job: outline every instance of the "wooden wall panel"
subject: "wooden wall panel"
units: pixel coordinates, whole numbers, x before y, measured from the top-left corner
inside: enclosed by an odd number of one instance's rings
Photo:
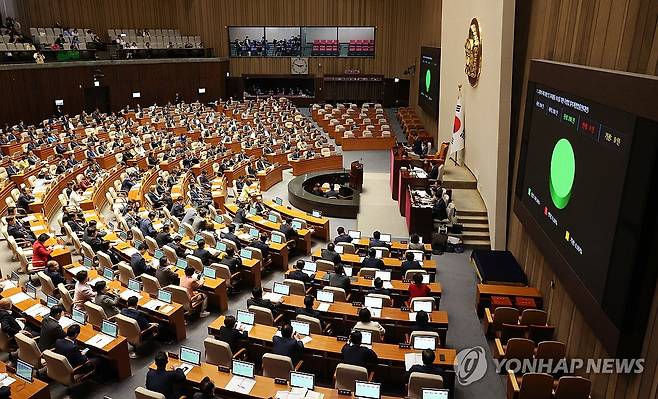
[[[137,63],[105,65],[99,64],[89,66],[59,65],[52,67],[38,67],[0,71],[0,85],[11,100],[0,108],[0,125],[17,123],[22,120],[28,123],[35,123],[52,115],[55,110],[54,99],[64,99],[63,111],[72,115],[80,113],[85,105],[84,88],[92,87],[95,70],[104,75],[100,80],[101,86],[110,86],[110,106],[112,110],[118,110],[128,104],[150,105],[154,103],[163,104],[174,99],[177,92],[185,101],[211,101],[226,95],[224,76],[228,68],[228,61],[209,61],[194,63]],[[141,99],[132,100],[132,94],[135,90],[141,92]],[[206,87],[206,94],[198,94],[198,87]]]
[[[516,105],[520,108],[518,123],[512,125],[520,128],[511,132],[511,139],[515,141],[513,171],[515,183],[528,75],[530,59],[539,58],[653,75],[658,74],[658,3],[654,0],[531,0],[523,3],[531,9],[526,14],[528,20],[520,21],[518,17],[525,14],[517,11],[517,24],[529,24],[525,37],[515,37],[517,46],[525,46],[520,53],[525,53],[524,64],[515,70],[515,74],[521,74],[523,84],[522,93]],[[508,236],[508,249],[513,253],[528,275],[530,284],[539,287],[544,295],[550,321],[557,325],[557,338],[567,343],[569,357],[588,358],[603,358],[609,356],[594,335],[595,326],[588,325],[582,315],[513,211],[510,216]],[[658,397],[658,289],[656,290],[641,356],[646,359],[644,374],[638,375],[591,375],[594,399],[610,398],[639,399]]]

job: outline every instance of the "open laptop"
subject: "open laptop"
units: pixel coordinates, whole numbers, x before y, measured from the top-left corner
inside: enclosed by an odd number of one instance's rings
[[[382,234],[384,233],[380,234],[380,241],[387,242],[387,243],[391,243],[391,235],[389,234]]]
[[[421,399],[448,399],[449,397],[449,390],[447,389],[437,389],[423,388],[422,390],[422,394]]]
[[[241,310],[237,310],[237,324],[236,326],[238,329],[241,328],[248,332],[252,329],[255,323],[255,314],[251,312]]]
[[[302,223],[300,221],[294,220],[293,220],[291,224],[291,226],[294,230],[298,230],[302,229]]]
[[[382,259],[383,257],[383,251],[380,249],[376,249],[375,252],[375,258],[378,259]]]
[[[274,201],[277,205],[283,205],[283,200],[281,198],[277,197],[276,198],[275,196]]]
[[[379,270],[375,272],[375,278],[379,278],[383,281],[391,281],[391,271],[388,270],[386,271]]]
[[[93,261],[92,259],[85,256],[83,256],[83,266],[88,269],[91,269],[93,266]]]
[[[281,244],[283,241],[283,237],[279,235],[272,234],[271,237],[271,241],[274,243]]]
[[[221,252],[225,252],[227,248],[227,247],[226,243],[222,242],[217,242],[215,246],[215,249]]]
[[[357,329],[358,330],[354,330],[360,332],[362,336],[362,340],[361,344],[362,346],[371,347],[372,345],[372,332],[367,330]]]
[[[157,300],[158,300],[167,304],[171,304],[172,302],[172,294],[171,292],[160,289],[157,294]]]
[[[317,269],[317,265],[316,262],[306,261],[304,264],[302,271],[306,274],[310,276],[311,276],[316,273]]]
[[[436,337],[432,336],[416,336],[413,340],[413,350],[420,350],[429,349],[433,351],[436,350],[437,344]]]
[[[291,319],[290,323],[293,329],[293,331],[303,336],[309,336],[310,334],[310,325],[309,323],[292,320]]]
[[[204,266],[203,271],[203,276],[208,278],[215,279],[217,270],[214,268],[206,266]]]
[[[414,260],[419,261],[417,262],[422,262],[424,259],[424,254],[421,252],[412,252],[414,256]]]
[[[154,257],[159,260],[160,259],[165,255],[163,250],[159,249],[156,249],[154,252]]]
[[[370,296],[365,296],[364,301],[364,305],[366,308],[373,309],[382,309],[383,307],[383,298]]]
[[[417,300],[413,302],[413,311],[416,312],[423,310],[427,313],[432,313],[433,309],[433,302],[429,301]]]
[[[139,300],[141,298],[142,284],[141,282],[135,279],[129,279],[127,286],[128,290],[123,291],[120,296],[123,300],[127,300],[129,298],[133,296],[137,296]]]
[[[314,374],[306,373],[291,371],[290,374],[290,386],[294,388],[305,388],[309,390],[314,390],[314,381],[315,377]]]
[[[126,241],[128,240],[128,236],[126,232],[122,231],[120,231],[118,235],[119,235],[119,237],[122,241]]]
[[[335,252],[339,254],[343,254],[344,252],[344,247],[341,245],[336,245],[334,248]]]
[[[253,237],[254,238],[258,238],[259,236],[259,230],[255,228],[250,228],[249,232],[249,236]]]
[[[352,230],[348,230],[348,235],[354,240],[359,240],[361,237],[361,233],[360,231]]]
[[[32,283],[28,282],[27,282],[24,287],[25,291],[25,295],[26,293],[30,298],[35,299],[36,299],[37,292],[36,288]]]
[[[244,248],[243,247],[240,251],[240,257],[246,259],[250,260],[253,258],[253,254],[252,250]]]
[[[381,385],[382,384],[356,380],[355,383],[355,390],[354,395],[356,398],[373,399],[380,399],[381,395]]]
[[[272,222],[273,223],[277,223],[278,221],[278,219],[276,215],[270,214],[268,216],[268,221]]]
[[[187,375],[191,371],[194,366],[199,366],[201,363],[201,352],[193,348],[185,346],[181,346],[179,352],[179,359],[182,363],[176,368],[183,371]]]
[[[28,382],[33,382],[33,367],[28,363],[22,360],[17,359],[16,366],[16,376]]]
[[[53,296],[47,295],[46,298],[46,306],[49,308],[51,308],[59,303],[59,300]]]
[[[87,319],[87,315],[86,312],[80,310],[74,309],[72,310],[72,314],[71,316],[73,321],[78,324],[82,325],[86,324]]]
[[[283,296],[290,295],[290,287],[284,283],[274,282],[273,285],[272,292],[268,292],[263,295],[263,299],[269,300],[273,302],[282,302]]]
[[[143,242],[139,240],[135,239],[133,241],[133,247],[136,249],[140,247]]]
[[[322,216],[322,212],[318,210],[312,210],[310,215],[316,218],[321,218]]]
[[[111,269],[106,267],[106,268],[103,269],[103,278],[109,281],[113,281],[115,276],[114,273],[115,272]]]
[[[103,348],[112,341],[118,336],[118,324],[111,322],[107,320],[103,320],[101,325],[101,329],[100,333],[95,335],[86,342],[88,344],[99,348]]]
[[[329,291],[320,290],[316,292],[317,297],[317,301],[321,302],[317,308],[318,311],[325,312],[329,310],[331,304],[334,303],[334,293]]]
[[[187,266],[187,261],[184,259],[178,258],[176,263],[176,267],[180,269],[185,270]]]

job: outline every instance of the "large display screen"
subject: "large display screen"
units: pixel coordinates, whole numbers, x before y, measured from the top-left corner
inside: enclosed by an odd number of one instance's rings
[[[424,111],[433,116],[438,115],[439,100],[440,48],[428,47],[421,47],[420,68],[418,90],[418,104]]]
[[[580,278],[590,292],[598,301],[602,301],[617,222],[635,122],[635,116],[584,99],[576,98],[544,86],[535,85],[533,107],[530,113],[529,132],[526,150],[524,174],[521,181],[524,195],[520,198],[531,214]]]

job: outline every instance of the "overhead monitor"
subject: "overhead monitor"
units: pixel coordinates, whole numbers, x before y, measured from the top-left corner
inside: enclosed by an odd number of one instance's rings
[[[418,76],[419,76],[418,89],[418,105],[427,113],[432,116],[438,116],[439,104],[440,62],[441,48],[422,46],[421,51]]]

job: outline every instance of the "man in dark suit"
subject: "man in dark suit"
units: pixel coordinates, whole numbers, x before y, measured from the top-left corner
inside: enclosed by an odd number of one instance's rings
[[[435,203],[432,209],[432,215],[433,219],[438,220],[444,220],[448,218],[447,211],[447,205],[444,200],[443,198],[439,198]]]
[[[184,207],[182,201],[178,198],[174,203],[171,209],[171,215],[174,216],[180,220],[185,214]]]
[[[54,286],[57,287],[61,283],[66,285],[66,281],[63,275],[59,272],[60,267],[57,261],[51,260],[46,263],[46,267],[43,273],[50,278]]]
[[[165,287],[168,285],[178,285],[180,281],[179,277],[169,266],[168,257],[164,256],[159,259],[159,266],[156,271],[155,276],[158,280],[161,287]]]
[[[412,373],[417,372],[429,374],[438,375],[444,378],[444,370],[440,367],[434,364],[435,358],[435,352],[429,349],[424,349],[421,356],[423,365],[414,365],[410,368],[408,372],[408,377]]]
[[[248,339],[248,335],[247,331],[243,330],[242,328],[238,329],[235,328],[236,322],[236,318],[230,315],[225,317],[223,326],[221,326],[219,331],[216,335],[217,339],[226,343],[230,346],[231,350],[234,355],[239,349],[240,342]]]
[[[386,267],[385,266],[384,263],[382,259],[377,259],[376,256],[376,251],[374,248],[370,248],[368,252],[368,256],[363,259],[362,264],[362,268],[366,267],[371,268],[376,268],[382,270]]]
[[[333,287],[343,288],[348,295],[350,288],[351,283],[349,277],[345,275],[344,267],[340,264],[336,264],[334,267],[334,272],[330,273],[329,278],[329,285]]]
[[[274,312],[276,309],[277,305],[268,299],[262,299],[262,288],[258,287],[254,287],[252,290],[252,298],[248,299],[247,303],[247,307],[253,306],[257,306],[267,308]]]
[[[233,218],[233,223],[240,225],[246,222],[247,221],[246,214],[246,210],[245,210],[243,205],[241,203],[239,206],[238,204],[238,209],[235,214]]]
[[[149,370],[146,377],[145,387],[150,390],[160,393],[165,396],[166,399],[178,399],[182,394],[181,385],[186,379],[185,375],[182,369],[167,370],[168,357],[165,352],[159,351],[155,357],[156,370]]]
[[[302,271],[304,267],[305,261],[301,259],[297,259],[295,266],[295,270],[294,270],[288,274],[288,279],[291,279],[301,281],[305,284],[309,284],[313,281],[313,277],[307,274]]]
[[[198,257],[201,261],[204,266],[209,266],[213,263],[217,261],[217,260],[209,251],[205,249],[205,240],[202,239],[197,242],[197,249],[193,251],[193,256]],[[229,270],[231,267],[229,265]]]
[[[182,237],[180,235],[176,235],[172,238],[172,242],[166,245],[173,249],[176,253],[177,257],[185,259],[186,255],[186,251],[185,247],[181,244]]]
[[[66,335],[63,329],[59,323],[59,319],[60,319],[64,310],[62,306],[56,305],[50,309],[50,313],[42,319],[40,335],[38,342],[38,346],[41,351],[55,347],[55,342],[59,339],[64,339]]]
[[[289,324],[285,324],[281,329],[281,336],[273,336],[273,353],[278,355],[287,356],[292,360],[293,364],[296,364],[304,348],[304,344],[301,340],[301,337],[296,331],[293,335],[293,327]]]
[[[20,193],[16,201],[16,207],[20,209],[24,209],[26,213],[27,212],[30,212],[29,207],[30,203],[32,203],[35,199],[35,198],[27,193],[24,188],[20,188],[19,187]]]
[[[260,233],[259,238],[255,239],[251,242],[250,246],[256,248],[260,250],[263,256],[263,258],[267,257],[269,252],[269,247],[266,242],[267,242],[267,235],[264,233]]]
[[[242,267],[242,263],[241,258],[235,255],[234,250],[231,246],[226,249],[226,256],[222,259],[220,263],[228,266],[231,273],[235,273]]]
[[[130,177],[126,177],[123,181],[120,188],[120,191],[128,192],[135,184],[135,183]]]
[[[360,331],[352,331],[349,338],[349,342],[343,346],[341,351],[344,363],[364,367],[375,364],[378,359],[377,354],[372,349],[361,346],[362,339],[362,335]]]
[[[149,212],[147,217],[141,219],[138,226],[144,236],[148,236],[154,238],[157,236],[157,230],[154,228],[152,220],[156,217],[156,213],[152,211]]]
[[[76,341],[80,331],[80,326],[77,324],[73,324],[68,327],[65,338],[57,339],[55,342],[55,347],[54,352],[63,356],[66,357],[72,367],[76,368],[85,364],[85,366],[78,370],[78,374],[85,374],[94,369],[94,362],[85,355],[82,352],[78,346]]]
[[[390,296],[391,294],[390,290],[383,288],[383,281],[381,278],[377,277],[373,280],[373,288],[369,293],[382,295],[386,295]]]
[[[345,233],[345,229],[342,226],[337,228],[338,235],[335,237],[334,242],[335,243],[343,242],[350,243],[352,242],[352,237]]]
[[[373,232],[373,237],[370,239],[369,243],[369,247],[384,247],[389,248],[390,244],[384,241],[380,241],[381,234],[378,230]]]
[[[408,270],[419,269],[423,268],[422,267],[418,261],[414,260],[414,254],[411,252],[407,252],[405,256],[405,260],[401,263],[401,273],[403,277],[403,279],[405,275]]]
[[[297,236],[297,232],[292,228],[290,219],[284,219],[280,226],[279,231],[285,235],[287,241],[289,241],[293,239],[293,238]]]
[[[172,238],[170,233],[171,229],[171,225],[167,224],[165,224],[160,232],[156,235],[155,239],[157,244],[158,244],[158,247],[162,247],[168,244],[172,241]]]
[[[32,243],[37,239],[32,232],[16,221],[14,217],[6,217],[7,225],[7,231],[9,235],[15,238],[17,242],[24,241],[28,241]]]
[[[231,224],[227,226],[228,230],[228,232],[224,232],[220,233],[220,237],[226,239],[227,239],[235,243],[238,250],[242,249],[241,248],[241,244],[240,241],[236,235],[235,234],[235,225]]]
[[[321,313],[313,308],[315,298],[311,295],[306,295],[304,299],[304,308],[296,308],[297,314],[311,317],[316,318],[321,321],[320,316],[321,318]]]
[[[136,278],[140,276],[144,273],[151,275],[155,275],[155,270],[151,267],[146,264],[146,261],[143,256],[146,252],[148,246],[144,243],[140,243],[137,249],[139,251],[131,255],[130,264],[134,274]]]
[[[154,330],[158,327],[158,323],[151,323],[145,313],[137,308],[138,299],[137,296],[130,296],[127,301],[127,307],[122,309],[120,313],[124,316],[134,319],[138,324],[141,331],[143,332],[150,328]]]
[[[325,260],[331,261],[335,265],[341,262],[341,256],[335,251],[335,247],[334,243],[329,243],[326,249],[321,250],[321,258]]]

